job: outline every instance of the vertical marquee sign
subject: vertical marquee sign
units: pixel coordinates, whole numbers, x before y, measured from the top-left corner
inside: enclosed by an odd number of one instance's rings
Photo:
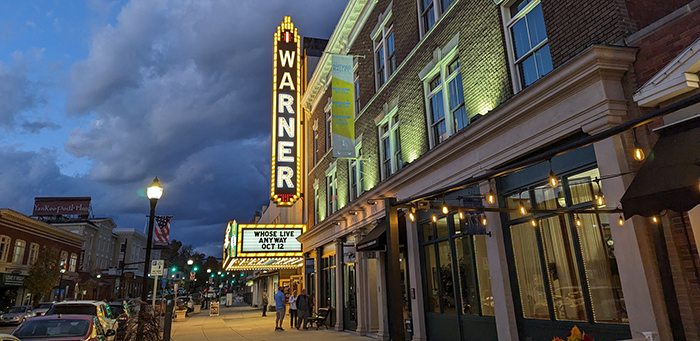
[[[295,203],[300,196],[301,190],[301,147],[300,120],[301,116],[300,95],[300,38],[289,16],[285,16],[274,37],[273,60],[273,101],[271,195],[273,200],[280,206],[289,206]]]

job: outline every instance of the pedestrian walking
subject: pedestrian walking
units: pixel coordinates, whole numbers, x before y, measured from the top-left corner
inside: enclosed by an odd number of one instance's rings
[[[303,329],[307,330],[307,319],[309,315],[309,298],[306,293],[306,289],[302,289],[301,294],[297,297],[295,301],[298,315],[296,323],[296,329],[298,330],[303,323]]]
[[[296,302],[297,294],[296,290],[293,290],[291,295],[288,300],[290,307],[289,306],[290,316],[290,328],[294,328],[296,326],[297,316],[297,307]]]
[[[267,293],[263,293],[262,302],[262,316],[267,316],[266,314],[269,301],[268,303],[268,300]]]
[[[277,292],[274,297],[276,305],[276,326],[275,330],[284,331],[282,327],[283,322],[285,314],[285,295],[283,292],[283,288],[279,287]]]

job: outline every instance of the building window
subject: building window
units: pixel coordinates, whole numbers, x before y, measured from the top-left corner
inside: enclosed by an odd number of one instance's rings
[[[430,80],[425,84],[426,94],[427,117],[430,127],[430,143],[433,148],[453,134],[465,128],[469,124],[469,119],[465,107],[463,85],[459,60],[455,56],[454,58],[446,59],[447,63],[439,63],[431,73],[432,77],[428,78]]]
[[[13,260],[12,262],[16,264],[22,264],[23,262],[26,246],[26,242],[23,240],[19,240],[18,238],[15,243],[13,255]]]
[[[381,167],[381,176],[382,180],[387,178],[402,168],[402,160],[400,136],[398,117],[395,110],[379,123],[379,131]]]
[[[360,93],[360,89],[359,76],[356,72],[354,75],[354,95],[355,113],[355,117],[359,116],[360,111],[361,113]]]
[[[70,257],[69,266],[69,271],[74,272],[76,271],[77,261],[78,256],[74,253],[72,253]]]
[[[550,72],[553,68],[545,25],[540,0],[518,0],[503,8],[504,19],[506,20],[506,33],[508,37],[508,48],[511,65],[516,77],[515,83],[520,90],[530,85],[544,75]]]
[[[423,35],[429,31],[433,27],[436,22],[449,8],[456,0],[418,0],[419,5],[420,21],[419,23],[421,31]]]
[[[326,144],[326,152],[330,151],[332,147],[332,115],[330,111],[327,111],[326,114]]]
[[[313,165],[315,166],[318,162],[319,157],[318,156],[319,151],[318,146],[319,134],[317,129],[314,129],[313,132]]]
[[[0,262],[7,262],[8,256],[11,243],[11,238],[5,235],[0,235]]]
[[[335,255],[330,255],[321,258],[321,282],[321,298],[319,304],[319,308],[330,308],[335,306],[335,273],[336,269],[335,264]]]
[[[67,269],[68,261],[68,252],[66,251],[61,251],[60,256],[60,266],[63,268]]]
[[[30,243],[28,265],[32,265],[35,263],[38,256],[40,246],[36,243]]]
[[[334,167],[331,171],[326,174],[326,212],[327,212],[326,216],[329,216],[335,212],[338,208],[338,200],[337,183],[336,170]]]
[[[395,41],[393,27],[391,21],[391,10],[388,9],[389,12],[382,18],[382,22],[380,27],[377,31],[373,32],[375,68],[375,82],[377,90],[383,86],[396,69]]]
[[[318,185],[314,185],[314,223],[319,223],[320,221],[320,196],[319,192]]]
[[[357,145],[356,148],[356,154],[357,158],[349,160],[349,185],[350,199],[351,201],[357,199],[364,191],[364,180],[363,163],[362,156],[363,158],[363,153],[361,145]]]

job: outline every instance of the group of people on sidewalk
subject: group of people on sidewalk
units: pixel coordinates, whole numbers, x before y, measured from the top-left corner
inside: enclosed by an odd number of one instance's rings
[[[305,289],[303,289],[301,294],[297,296],[296,290],[293,291],[288,300],[290,307],[290,328],[295,328],[298,330],[302,327],[307,331],[307,319],[309,315],[310,307],[310,301]],[[282,326],[286,311],[286,298],[282,287],[279,287],[277,292],[274,296],[276,309],[276,320],[275,331],[284,331]],[[263,293],[262,304],[262,316],[266,316],[267,308],[269,302],[266,293]]]

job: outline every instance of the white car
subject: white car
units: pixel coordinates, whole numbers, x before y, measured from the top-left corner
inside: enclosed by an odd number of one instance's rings
[[[0,315],[0,325],[5,324],[15,324],[19,325],[20,324],[29,318],[35,316],[34,311],[32,306],[25,305],[23,306],[17,306],[12,308],[6,313]]]
[[[45,315],[48,310],[52,307],[54,303],[52,302],[40,302],[38,308],[34,309],[36,316],[40,316]]]
[[[70,301],[55,303],[52,308],[49,309],[45,315],[67,314],[84,315],[89,315],[96,316],[100,322],[103,329],[107,330],[111,329],[115,331],[118,329],[118,325],[117,316],[113,315],[109,306],[109,305],[104,302],[99,301],[81,300],[83,301]],[[115,336],[113,335],[107,339],[111,341],[115,340]]]
[[[8,334],[4,334],[0,333],[0,341],[19,341],[21,340],[13,336]]]

